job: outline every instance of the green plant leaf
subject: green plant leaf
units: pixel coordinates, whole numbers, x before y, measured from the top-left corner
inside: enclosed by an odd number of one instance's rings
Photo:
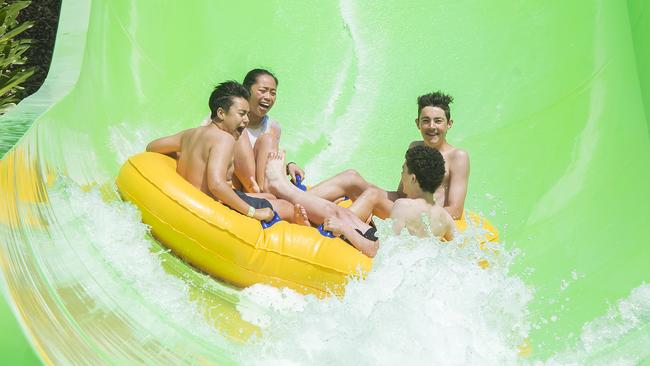
[[[31,39],[23,39],[17,40],[14,38],[26,30],[33,26],[33,22],[29,21],[19,24],[16,20],[21,10],[25,9],[32,2],[28,1],[15,1],[8,4],[4,1],[0,1],[0,115],[12,108],[19,99],[16,95],[17,90],[22,90],[21,84],[34,74],[36,68],[29,68],[25,69],[21,66],[26,62],[25,53],[31,45]]]

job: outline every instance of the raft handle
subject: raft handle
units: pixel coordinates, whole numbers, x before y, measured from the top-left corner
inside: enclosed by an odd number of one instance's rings
[[[261,224],[264,230],[272,226],[276,223],[280,221],[281,221],[281,219],[278,214],[277,212],[273,211],[274,213],[274,215],[272,219],[268,221],[261,221]]]
[[[322,224],[317,227],[317,228],[320,234],[326,237],[333,238],[334,238],[333,232],[325,230]]]
[[[306,191],[307,189],[307,187],[303,184],[302,183],[302,178],[300,175],[296,175],[296,181],[294,185],[298,188],[302,190],[302,191]]]

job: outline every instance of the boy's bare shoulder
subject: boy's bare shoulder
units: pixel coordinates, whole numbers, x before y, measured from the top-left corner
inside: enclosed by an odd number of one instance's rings
[[[429,211],[429,215],[432,223],[434,222],[443,227],[450,228],[454,226],[454,221],[449,212],[442,207],[438,206],[432,206]]]
[[[426,203],[426,201],[422,199],[400,198],[395,201],[393,207],[393,211],[408,211],[410,212],[418,210],[419,211],[426,210],[430,205]]]
[[[201,134],[202,138],[212,141],[217,142],[230,142],[235,143],[235,138],[228,133],[217,128],[210,128],[210,126],[203,127],[198,127],[194,129]],[[204,129],[200,131],[198,131],[199,129]]]
[[[446,163],[451,170],[455,170],[459,169],[463,170],[469,168],[469,154],[466,150],[459,148],[454,148],[448,152],[443,155],[445,159]]]
[[[469,153],[465,150],[461,148],[457,148],[455,147],[447,154],[450,159],[458,160],[462,161],[463,160],[469,160]]]
[[[442,218],[447,218],[451,219],[451,217],[448,212],[444,208],[440,206],[434,205],[435,206],[430,206],[429,211],[431,217]]]
[[[391,210],[390,217],[394,219],[401,218],[405,216],[409,216],[413,211],[413,202],[414,200],[406,198],[400,198],[395,201]]]
[[[391,212],[398,212],[404,209],[404,208],[408,206],[408,205],[407,201],[410,199],[404,198],[400,198],[396,200],[395,199],[393,206],[391,210]]]
[[[396,208],[401,208],[407,206],[411,206],[414,202],[415,200],[408,198],[400,198],[394,201],[394,203],[393,208],[398,207]]]

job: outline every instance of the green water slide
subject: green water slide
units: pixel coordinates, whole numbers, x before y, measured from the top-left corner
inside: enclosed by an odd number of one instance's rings
[[[167,311],[175,301],[153,302],[139,280],[125,280],[120,265],[106,264],[115,252],[92,243],[101,233],[88,233],[80,218],[66,215],[82,206],[94,204],[93,186],[102,203],[118,205],[111,185],[124,158],[143,149],[147,140],[197,125],[208,113],[207,98],[214,84],[227,79],[241,80],[248,69],[269,67],[279,78],[278,100],[271,114],[283,124],[282,144],[291,158],[306,167],[309,184],[345,169],[354,168],[369,180],[387,189],[396,187],[406,146],[420,135],[415,126],[417,95],[440,89],[454,96],[449,142],[470,151],[471,175],[466,207],[481,213],[498,227],[505,247],[520,251],[509,270],[535,289],[530,311],[532,352],[527,360],[547,360],[576,344],[585,324],[606,314],[608,309],[650,281],[650,4],[646,0],[610,1],[361,1],[288,1],[229,2],[218,0],[170,1],[64,0],[52,69],[44,87],[0,120],[3,159],[0,163],[0,259],[5,302],[0,308],[0,360],[4,364],[129,364],[236,363],[240,337],[224,330],[224,340],[197,341],[213,323],[169,318]],[[226,327],[250,334],[234,308],[239,292],[201,275],[154,245],[140,257],[162,258],[162,268],[180,281],[180,293],[198,301],[197,314],[207,307],[226,317]],[[611,348],[649,348],[650,301],[646,301],[630,331],[613,331]],[[112,216],[92,217],[113,230],[114,241],[130,245],[146,234],[122,235],[120,215]],[[162,286],[160,298],[174,299],[174,290]],[[150,334],[152,328],[167,336],[164,341]],[[89,210],[100,216],[101,204]]]

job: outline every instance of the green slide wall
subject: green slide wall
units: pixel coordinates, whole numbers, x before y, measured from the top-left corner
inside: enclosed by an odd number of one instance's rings
[[[6,187],[16,177],[15,166],[28,165],[35,171],[34,189],[45,189],[49,175],[63,175],[81,185],[110,182],[122,163],[115,155],[137,151],[138,136],[155,137],[192,127],[208,114],[207,97],[216,82],[241,78],[250,68],[267,67],[280,79],[277,103],[271,114],[283,124],[282,142],[292,160],[306,167],[309,184],[348,168],[356,169],[370,181],[390,190],[397,186],[405,147],[420,136],[415,126],[417,95],[443,89],[455,97],[449,141],[468,150],[471,158],[470,186],[466,207],[482,213],[498,227],[505,246],[521,250],[512,269],[536,290],[529,312],[537,319],[556,319],[532,330],[533,357],[542,359],[562,350],[585,323],[606,313],[610,304],[629,295],[631,290],[650,281],[650,132],[650,8],[646,1],[492,1],[488,2],[408,1],[271,1],[243,3],[217,0],[175,1],[94,0],[91,4],[65,0],[63,22],[79,22],[80,37],[65,39],[60,33],[54,62],[73,66],[59,69],[65,80],[48,80],[51,85],[64,85],[41,110],[26,102],[1,121],[7,125],[33,114],[35,122],[4,161],[0,202],[17,199]],[[56,361],[65,342],[42,338],[51,331],[39,328],[29,318],[41,306],[25,302],[22,293],[42,293],[37,281],[20,280],[14,271],[19,256],[25,263],[38,248],[24,241],[24,211],[5,203],[6,216],[13,217],[0,233],[0,251],[6,297],[15,309],[0,308],[3,331],[0,349],[22,351],[0,352],[0,360]],[[91,353],[107,350],[90,341],[81,343]],[[64,304],[49,304],[54,308],[71,310]],[[54,329],[59,323],[38,322]],[[24,339],[18,321],[28,336]]]

